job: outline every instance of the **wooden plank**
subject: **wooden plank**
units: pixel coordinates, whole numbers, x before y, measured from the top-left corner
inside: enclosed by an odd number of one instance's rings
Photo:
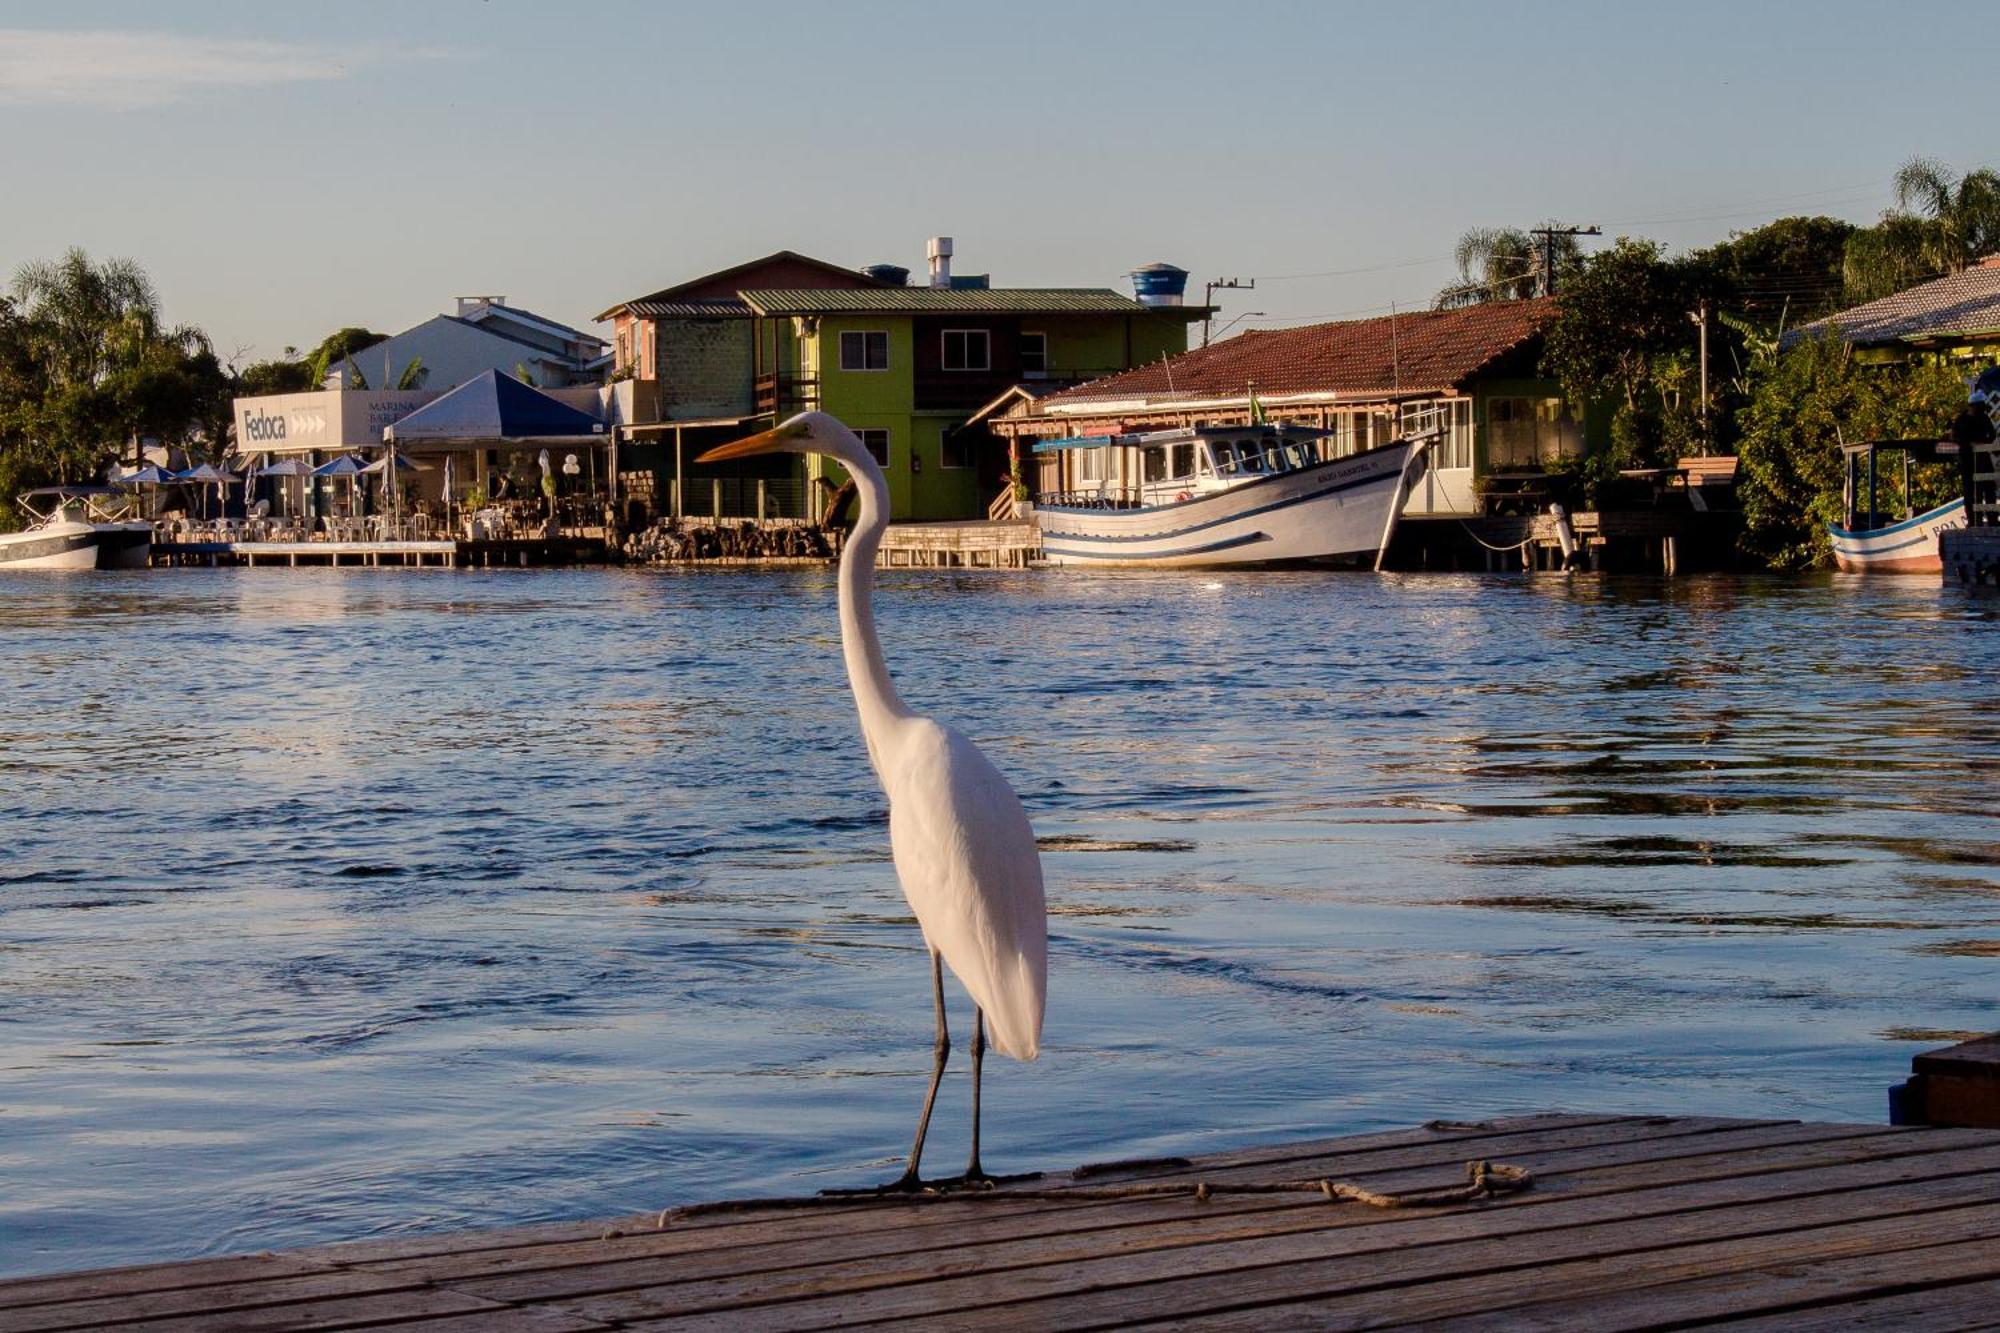
[[[2000,1319],[2000,1246],[1984,1238],[1974,1241],[1773,1267],[1577,1298],[1551,1300],[1479,1316],[1463,1316],[1402,1327],[1409,1330],[1502,1333],[1588,1328],[1594,1333],[1623,1333],[1728,1320],[1731,1333],[1752,1329],[1851,1328],[1869,1325],[1905,1329],[1990,1327]]]
[[[1553,1295],[1622,1294],[1689,1279],[1825,1260],[1839,1260],[1960,1241],[1986,1241],[2000,1233],[2000,1204],[1990,1204],[1991,1186],[1963,1180],[1948,1191],[1873,1200],[1877,1214],[1852,1221],[1827,1221],[1855,1199],[1836,1199],[1816,1210],[1792,1200],[1728,1211],[1649,1219],[1643,1228],[1627,1220],[1543,1235],[1492,1237],[1464,1244],[1426,1246],[1411,1252],[1341,1257],[1158,1282],[1149,1291],[1128,1288],[1078,1295],[1059,1305],[1040,1299],[934,1318],[932,1328],[992,1328],[1039,1322],[1058,1308],[1063,1326],[1082,1329],[1126,1324],[1242,1330],[1281,1327],[1301,1318],[1320,1328],[1361,1328],[1468,1317],[1534,1303]]]
[[[613,1326],[546,1309],[494,1307],[477,1313],[366,1323],[369,1333],[609,1333]],[[132,1327],[131,1333],[158,1333],[150,1325]]]
[[[206,1313],[200,1317],[219,1318],[222,1312],[375,1293],[405,1293],[423,1285],[417,1281],[355,1271],[330,1270],[213,1285],[109,1294],[0,1310],[0,1333],[42,1333],[47,1330],[93,1328],[120,1321]],[[467,1298],[461,1298],[463,1308],[478,1308]]]
[[[1157,1330],[1198,1327],[1216,1330],[1256,1330],[1299,1325],[1332,1330],[1432,1324],[1457,1328],[1498,1308],[1529,1306],[1554,1292],[1566,1295],[1602,1294],[1618,1302],[1633,1302],[1677,1282],[1736,1273],[1769,1278],[1768,1270],[1865,1262],[1874,1256],[1909,1263],[1911,1253],[1953,1244],[1990,1250],[2000,1219],[2000,1207],[1986,1203],[1950,1213],[1924,1213],[1680,1246],[1651,1253],[1619,1255],[1464,1277],[1444,1277],[1421,1285],[1396,1285],[1349,1295],[1336,1304],[1321,1296],[1292,1303],[1247,1303],[1228,1313],[1173,1318],[1136,1326]]]
[[[203,1312],[108,1325],[91,1325],[124,1333],[316,1333],[320,1331],[378,1326],[387,1320],[428,1328],[432,1316],[463,1316],[492,1320],[506,1317],[508,1309],[442,1290],[418,1289],[276,1305]],[[589,1321],[582,1321],[586,1330],[591,1328]]]
[[[418,1274],[501,1300],[544,1298],[553,1293],[580,1294],[662,1282],[662,1259],[676,1256],[671,1281],[753,1274],[881,1255],[927,1255],[948,1247],[953,1265],[969,1265],[968,1245],[1156,1224],[1177,1225],[1191,1221],[1218,1226],[1230,1215],[1302,1208],[1323,1226],[1324,1200],[1313,1196],[1226,1196],[1196,1207],[1191,1198],[1067,1204],[1038,1201],[874,1205],[887,1219],[868,1216],[872,1208],[844,1210],[834,1219],[817,1211],[782,1215],[748,1237],[672,1229],[597,1244],[565,1245],[471,1256],[459,1262],[412,1259],[375,1270]],[[1437,1143],[1414,1148],[1380,1149],[1343,1158],[1343,1178],[1385,1179],[1398,1188],[1455,1178],[1463,1159],[1462,1145],[1441,1157]],[[1602,1160],[1591,1149],[1618,1147],[1623,1151],[1657,1153],[1661,1138],[1644,1139],[1647,1149],[1632,1147],[1631,1126],[1621,1122],[1510,1136],[1510,1154],[1582,1148],[1586,1163]],[[1647,1126],[1657,1136],[1685,1127],[1685,1121]],[[520,1275],[517,1281],[480,1282],[481,1275]]]
[[[670,1239],[655,1227],[658,1214],[640,1214],[605,1223],[558,1223],[480,1233],[447,1233],[349,1243],[288,1252],[294,1258],[390,1270],[459,1275],[537,1266],[534,1256],[505,1254],[547,1244],[592,1251],[608,1231],[618,1231],[620,1245],[660,1244],[657,1253],[787,1242],[837,1229],[844,1231],[938,1227],[940,1205],[869,1203],[803,1213],[782,1211],[710,1214],[674,1222]],[[1429,1156],[1406,1158],[1400,1150],[1444,1149],[1438,1159],[1454,1165],[1469,1157],[1517,1150],[1527,1137],[1562,1130],[1602,1130],[1590,1138],[1632,1138],[1637,1117],[1546,1115],[1509,1119],[1489,1128],[1399,1130],[1245,1150],[1203,1158],[1201,1163],[1270,1164],[1296,1159],[1338,1162],[1343,1176],[1431,1160]],[[1084,1182],[1057,1175],[1037,1184],[1054,1188],[1079,1187],[1139,1177],[1149,1180],[1195,1179],[1189,1172],[1125,1172],[1104,1173]],[[1697,1132],[1685,1126],[1714,1127],[1748,1122],[1656,1119],[1647,1133]],[[490,1251],[491,1267],[476,1259],[463,1266],[429,1264],[433,1256],[477,1254]],[[1036,1212],[1079,1206],[1025,1201],[1017,1211]],[[980,1217],[997,1216],[1016,1205],[982,1201]],[[556,1252],[551,1260],[559,1265],[571,1256]],[[1399,1155],[1380,1161],[1380,1154],[1393,1151]]]
[[[0,1311],[63,1301],[273,1279],[329,1271],[326,1265],[313,1263],[295,1254],[254,1254],[193,1261],[179,1261],[51,1276],[15,1278],[0,1283]]]
[[[1798,1197],[1770,1198],[1778,1177],[1729,1178],[1657,1189],[1548,1200],[1531,1207],[1508,1200],[1481,1209],[1384,1211],[1327,1206],[1328,1226],[1318,1231],[982,1272],[965,1272],[956,1253],[930,1268],[930,1277],[860,1295],[850,1291],[647,1326],[810,1328],[865,1308],[868,1318],[909,1318],[935,1312],[939,1327],[992,1327],[1017,1323],[1086,1326],[1161,1317],[1162,1313],[1231,1308],[1250,1289],[1265,1299],[1312,1298],[1384,1284],[1384,1273],[1402,1274],[1395,1282],[1435,1281],[1467,1272],[1565,1261],[1591,1246],[1612,1251],[1740,1234],[1810,1225],[1831,1215],[1898,1214],[1987,1197],[1992,1187],[1979,1173],[2000,1169],[2000,1146],[1798,1173]],[[673,1287],[570,1301],[563,1308],[606,1319],[658,1319],[688,1309],[689,1289]],[[1926,1170],[1934,1174],[1912,1187],[1904,1177]],[[1878,1188],[1856,1188],[1872,1178],[1887,1178]]]

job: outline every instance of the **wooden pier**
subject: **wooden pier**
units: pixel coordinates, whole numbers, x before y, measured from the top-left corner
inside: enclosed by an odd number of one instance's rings
[[[2000,1131],[1649,1116],[1551,1114],[1267,1146],[1177,1164],[1049,1178],[973,1198],[661,1215],[394,1239],[0,1283],[0,1330],[260,1330],[390,1328],[425,1333],[695,1329],[815,1329],[855,1323],[904,1324],[932,1329],[1065,1327],[1588,1329],[1593,1333],[1727,1324],[1730,1329],[1965,1328],[2000,1325]],[[1458,1185],[1475,1158],[1532,1172],[1528,1188],[1483,1201],[1382,1207],[1304,1192],[1232,1193],[1230,1187],[1333,1181],[1390,1196]],[[1110,1197],[1113,1190],[1173,1184],[1172,1196]]]
[[[563,537],[477,540],[259,541],[215,541],[153,544],[150,561],[154,566],[261,567],[381,567],[430,568],[509,567],[603,563],[610,555],[601,537]]]
[[[956,567],[1025,568],[1041,557],[1040,529],[1030,520],[972,520],[955,522],[897,523],[887,528],[876,559],[879,567]]]

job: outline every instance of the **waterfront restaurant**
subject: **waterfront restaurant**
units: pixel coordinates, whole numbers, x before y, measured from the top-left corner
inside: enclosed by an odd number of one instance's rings
[[[548,449],[562,492],[612,497],[612,428],[629,418],[630,386],[588,386],[545,391],[490,371],[453,388],[430,390],[334,390],[240,398],[234,404],[236,437],[242,462],[256,472],[283,458],[301,458],[314,468],[347,453],[379,454],[391,446],[420,460],[418,468],[398,469],[402,496],[417,511],[445,519],[471,503],[478,507],[499,499],[538,500],[541,493],[540,453]],[[351,487],[323,480],[305,489],[302,503],[278,477],[264,482],[273,511],[314,519],[347,509]]]

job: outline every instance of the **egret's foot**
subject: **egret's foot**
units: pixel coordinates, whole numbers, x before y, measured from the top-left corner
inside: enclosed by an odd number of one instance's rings
[[[854,1188],[828,1188],[819,1191],[820,1197],[862,1199],[879,1198],[883,1199],[909,1196],[935,1192],[938,1182],[925,1182],[915,1174],[907,1172],[896,1180],[879,1186]]]
[[[988,1191],[1007,1185],[1034,1181],[1042,1178],[1042,1172],[1033,1172],[996,1176],[986,1173],[982,1168],[975,1166],[959,1177],[933,1182],[931,1187],[946,1192],[977,1192]]]

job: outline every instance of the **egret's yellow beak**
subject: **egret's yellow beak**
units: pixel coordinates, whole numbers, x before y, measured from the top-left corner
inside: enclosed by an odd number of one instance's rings
[[[805,423],[791,422],[753,436],[710,449],[697,457],[696,462],[703,463],[739,458],[782,450],[788,442],[807,436],[809,432]]]

